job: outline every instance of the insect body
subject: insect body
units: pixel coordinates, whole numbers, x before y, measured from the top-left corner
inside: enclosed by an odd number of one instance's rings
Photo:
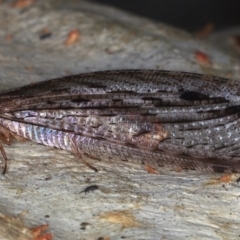
[[[51,80],[23,87],[0,94],[0,124],[11,134],[16,134],[37,143],[70,151],[74,149],[94,157],[99,158],[136,162],[142,164],[148,164],[154,167],[161,167],[166,166],[172,168],[178,166],[184,169],[193,169],[222,172],[240,172],[240,83],[236,81],[212,76],[190,73],[150,70],[119,70],[88,73]]]
[[[92,192],[99,189],[100,188],[96,185],[92,185],[87,187],[82,191],[79,193],[85,192],[85,194],[91,192],[92,190]]]

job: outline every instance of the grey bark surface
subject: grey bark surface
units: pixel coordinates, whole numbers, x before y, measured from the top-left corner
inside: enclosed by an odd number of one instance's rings
[[[49,223],[54,239],[97,239],[101,237],[107,239],[183,239],[239,239],[240,210],[238,209],[239,201],[239,183],[235,182],[239,175],[231,173],[229,181],[223,182],[220,174],[194,171],[168,171],[163,169],[157,174],[150,174],[140,165],[120,162],[96,161],[89,159],[90,163],[99,170],[96,174],[72,154],[29,142],[23,142],[4,147],[10,160],[7,174],[0,176],[0,200],[1,212],[15,216],[26,210],[28,213],[22,218],[28,227]],[[90,71],[112,69],[154,69],[177,70],[211,74],[229,78],[240,79],[240,61],[232,56],[178,29],[136,17],[114,9],[95,5],[85,2],[67,8],[47,0],[38,2],[26,9],[15,9],[8,2],[0,4],[0,89],[7,89],[47,79]],[[79,41],[67,47],[64,43],[69,32],[77,28],[80,33]],[[211,65],[200,64],[195,57],[196,50],[207,53],[211,60]],[[41,31],[46,28],[53,34],[44,40],[39,39]],[[97,185],[100,189],[88,193],[80,192],[90,185]]]

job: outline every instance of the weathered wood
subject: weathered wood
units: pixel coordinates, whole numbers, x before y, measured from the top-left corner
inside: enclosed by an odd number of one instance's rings
[[[238,211],[239,185],[234,182],[238,175],[229,175],[222,178],[216,174],[193,172],[162,171],[158,174],[151,174],[141,166],[129,163],[111,164],[104,161],[98,162],[88,161],[100,171],[95,173],[83,164],[75,157],[67,152],[41,146],[28,142],[14,144],[4,147],[10,160],[8,174],[0,177],[0,204],[12,215],[16,215],[28,209],[28,213],[24,217],[24,222],[30,227],[48,223],[55,239],[96,239],[106,237],[134,239],[139,236],[143,239],[159,239],[160,236],[167,239],[218,238],[237,239],[239,234],[237,226],[240,220],[240,212]],[[52,78],[96,70],[136,68],[176,70],[204,73],[230,78],[239,79],[239,61],[203,42],[198,41],[182,31],[132,16],[113,9],[95,6],[84,2],[79,3],[79,11],[72,9],[62,9],[49,5],[50,1],[38,1],[28,9],[14,9],[7,3],[1,3],[0,12],[0,82],[3,89],[15,87]],[[80,33],[79,40],[68,47],[64,44],[70,31],[78,29]],[[201,62],[196,57],[196,49],[205,52],[211,61]],[[86,194],[80,192],[90,185],[97,185],[100,190]],[[47,37],[41,37],[48,32],[52,33]]]

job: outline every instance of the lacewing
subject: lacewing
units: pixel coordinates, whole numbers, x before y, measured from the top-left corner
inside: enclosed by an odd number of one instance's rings
[[[240,122],[240,82],[212,76],[191,73],[151,70],[115,70],[89,73],[65,77],[41,82],[5,92],[0,94],[0,121],[2,138],[8,139],[12,136],[19,136],[37,143],[74,152],[81,158],[86,154],[93,158],[126,161],[149,165],[157,168],[162,167],[223,172],[240,172],[240,146],[239,142]],[[4,173],[7,167],[6,163],[7,158],[2,146],[0,149],[5,160]]]

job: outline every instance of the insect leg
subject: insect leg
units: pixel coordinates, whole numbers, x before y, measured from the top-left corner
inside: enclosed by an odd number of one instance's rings
[[[5,174],[7,170],[7,165],[8,159],[2,144],[0,141],[0,150],[3,157],[5,163],[4,168],[2,174]]]
[[[77,147],[76,143],[74,139],[70,138],[70,140],[72,151],[80,160],[81,158],[81,161],[91,169],[95,171],[96,172],[98,172],[97,168],[94,167],[85,160],[84,153],[81,153],[81,152]]]

